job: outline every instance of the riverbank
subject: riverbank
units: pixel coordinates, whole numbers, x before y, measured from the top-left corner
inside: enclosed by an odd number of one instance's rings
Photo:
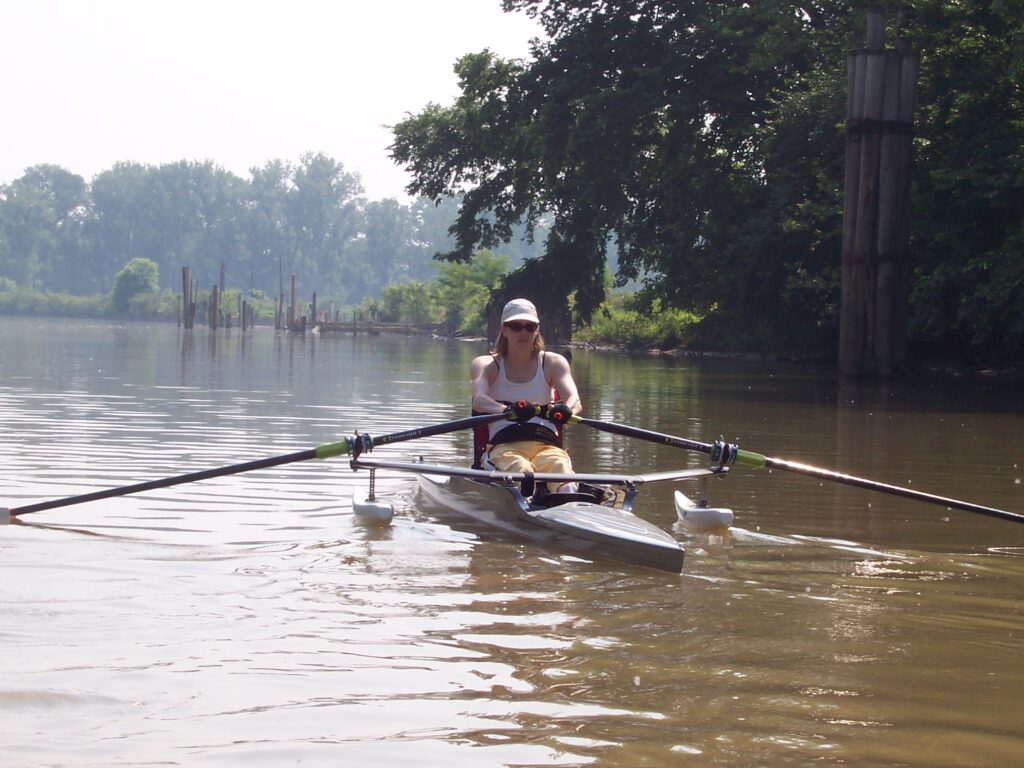
[[[579,349],[628,355],[699,360],[730,360],[754,363],[787,363],[805,367],[811,370],[837,372],[835,360],[826,359],[820,356],[803,356],[794,354],[737,352],[675,348],[641,347],[608,343],[574,342],[568,345],[568,349]],[[1013,365],[998,366],[989,364],[974,365],[967,363],[958,364],[945,360],[923,358],[910,362],[904,372],[891,378],[895,380],[939,375],[952,378],[974,377],[983,378],[1024,379],[1024,368]]]
[[[592,340],[548,345],[555,351],[582,349],[604,353],[642,357],[660,357],[695,360],[729,360],[753,363],[780,363],[798,365],[814,371],[836,373],[836,361],[823,356],[792,353],[762,353],[696,349],[681,347],[665,348],[653,345],[617,343],[611,340]],[[915,379],[928,376],[994,378],[1009,380],[1024,379],[1024,364],[999,364],[988,362],[959,361],[933,354],[924,354],[911,361],[905,371],[893,379]],[[439,324],[429,324],[383,323],[364,322],[355,324],[354,328],[340,327],[344,324],[332,324],[329,335],[349,333],[378,333],[400,335],[415,335],[442,340],[487,345],[488,341],[485,337],[444,334]],[[176,320],[100,316],[88,314],[80,317],[63,314],[45,314],[18,312],[0,312],[0,318],[31,317],[68,320],[85,319],[119,324],[152,322],[175,324]],[[266,329],[274,327],[273,318],[255,318],[255,326]],[[306,333],[319,334],[317,325],[311,325]],[[234,332],[237,328],[228,327],[223,332]]]

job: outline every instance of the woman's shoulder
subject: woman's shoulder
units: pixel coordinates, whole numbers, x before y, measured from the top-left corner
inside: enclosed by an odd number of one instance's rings
[[[476,371],[485,370],[493,366],[494,370],[497,370],[498,365],[496,356],[491,354],[479,355],[471,361],[471,370]]]
[[[546,369],[554,367],[566,369],[569,367],[569,363],[566,357],[556,352],[549,350],[543,350],[542,355],[542,360]]]

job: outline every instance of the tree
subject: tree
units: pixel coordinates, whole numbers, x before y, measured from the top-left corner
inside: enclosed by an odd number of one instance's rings
[[[396,126],[392,154],[413,173],[412,191],[432,199],[461,198],[449,259],[466,260],[476,247],[505,240],[516,222],[534,223],[547,214],[553,222],[543,257],[509,276],[507,288],[541,284],[566,296],[573,292],[583,321],[602,296],[598,272],[611,241],[619,246],[619,280],[642,279],[642,299],[696,311],[705,317],[697,330],[704,343],[733,348],[835,351],[843,174],[843,119],[846,86],[845,51],[863,45],[865,4],[837,0],[679,3],[666,0],[504,0],[505,9],[535,16],[548,35],[525,62],[503,62],[487,52],[465,56],[455,64],[462,93],[451,106],[432,105]],[[889,3],[893,32],[922,53],[914,183],[913,252],[917,257],[912,321],[917,338],[941,347],[973,343],[977,352],[1011,358],[1024,347],[1023,177],[1016,171],[1024,154],[1024,117],[1020,39],[1024,39],[1024,8],[1018,3],[910,1]]]
[[[413,222],[408,208],[393,199],[368,202],[362,209],[362,223],[360,235],[346,250],[336,269],[347,292],[344,298],[357,301],[365,296],[379,296],[384,285],[421,277],[418,270],[414,272],[416,257],[413,247]]]
[[[492,292],[499,287],[503,278],[509,272],[509,258],[503,255],[496,255],[486,250],[480,250],[469,263],[448,263],[441,265],[438,271],[439,300],[444,309],[444,320],[449,333],[485,333],[487,329],[486,310]]]
[[[119,163],[97,175],[91,183],[92,207],[84,225],[84,259],[88,264],[92,279],[86,284],[91,291],[109,291],[118,266],[142,255],[139,243],[150,237],[144,232],[151,221],[151,206],[145,196],[147,168],[139,163]]]
[[[408,281],[403,283],[388,285],[383,288],[379,308],[379,318],[386,322],[428,323],[436,321],[441,314],[436,301],[436,286],[430,283],[418,281]]]
[[[357,236],[360,225],[360,207],[362,188],[357,177],[346,172],[343,165],[322,153],[308,153],[302,156],[299,166],[295,169],[285,211],[286,220],[294,246],[291,256],[289,273],[300,272],[315,284],[336,282],[344,279],[336,270],[346,248]]]
[[[148,259],[140,258],[133,258],[115,276],[113,289],[111,297],[111,306],[115,313],[129,315],[131,300],[138,296],[157,292],[159,285],[158,281],[159,273],[156,263]]]
[[[8,248],[8,255],[0,264],[0,274],[7,274],[27,287],[40,289],[47,285],[59,289],[77,288],[83,276],[78,257],[82,226],[88,203],[87,187],[83,178],[55,165],[37,165],[27,169],[21,177],[5,188],[0,188],[0,229]]]
[[[464,56],[456,65],[462,94],[451,108],[433,105],[396,126],[393,155],[412,170],[412,191],[432,197],[464,193],[451,257],[464,260],[475,247],[506,239],[516,221],[536,222],[543,213],[553,218],[541,263],[525,267],[530,276],[560,285],[563,298],[575,291],[576,309],[585,321],[604,297],[603,274],[610,242],[617,239],[621,279],[645,275],[650,292],[705,311],[714,304],[720,313],[739,312],[755,303],[769,309],[782,294],[786,270],[774,259],[757,259],[750,248],[786,252],[780,230],[765,244],[763,219],[779,213],[772,198],[763,147],[775,134],[767,122],[784,86],[811,68],[820,38],[815,19],[795,2],[680,4],[654,0],[573,2],[507,0],[505,9],[526,11],[540,20],[551,39],[535,46],[528,63],[503,62],[487,52]]]
[[[0,214],[7,251],[6,262],[0,265],[0,274],[8,277],[27,288],[40,289],[51,264],[46,263],[45,256],[53,248],[53,235],[52,228],[53,212],[41,191],[27,184],[16,182],[4,188]]]
[[[284,261],[287,254],[290,260],[295,250],[290,239],[291,231],[287,224],[286,214],[289,194],[293,188],[292,177],[293,170],[290,165],[278,159],[268,162],[261,168],[253,168],[243,203],[245,211],[243,238],[246,247],[250,287],[261,285],[273,293],[284,292]]]
[[[917,2],[908,5],[903,33],[922,54],[915,150],[913,253],[916,263],[912,299],[912,334],[917,343],[946,355],[950,349],[969,349],[974,358],[1019,361],[1024,353],[1024,173],[1024,55],[1024,8],[1022,4],[968,0],[957,3]]]

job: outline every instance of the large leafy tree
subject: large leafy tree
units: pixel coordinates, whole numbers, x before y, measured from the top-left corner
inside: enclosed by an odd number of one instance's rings
[[[464,56],[456,65],[462,95],[450,106],[432,105],[396,126],[393,156],[413,173],[412,191],[433,198],[464,194],[448,258],[464,260],[480,245],[490,246],[507,237],[515,223],[553,217],[544,257],[510,277],[510,286],[538,286],[563,297],[574,291],[583,321],[603,297],[601,274],[610,242],[619,246],[619,277],[642,279],[646,298],[705,313],[704,338],[726,347],[834,349],[842,198],[846,50],[864,45],[864,4],[826,0],[763,0],[753,4],[718,0],[505,0],[505,9],[534,15],[549,35],[524,62],[507,62],[486,52]],[[917,327],[937,339],[970,339],[990,350],[1004,310],[1021,318],[1021,174],[1022,6],[1008,2],[915,0],[889,3],[890,33],[898,32],[922,53],[916,182]],[[976,222],[994,225],[970,247]],[[1024,329],[1005,344],[1004,353],[1019,348]],[[989,340],[979,337],[978,319],[988,318]]]
[[[1019,361],[1024,353],[1024,3],[977,0],[941,3],[920,1],[907,4],[905,34],[922,53],[916,152],[914,246],[916,276],[912,297],[912,330],[917,341],[938,350],[971,350],[972,356]]]
[[[563,296],[576,291],[576,308],[585,321],[604,297],[604,271],[609,243],[617,242],[621,278],[646,276],[650,293],[702,310],[716,307],[719,315],[749,327],[749,319],[739,319],[756,307],[775,319],[788,274],[777,257],[788,252],[786,234],[777,224],[788,201],[776,199],[765,145],[780,136],[774,128],[786,113],[782,93],[810,87],[800,81],[815,71],[816,52],[828,37],[837,57],[849,44],[843,23],[835,33],[822,18],[843,18],[845,4],[782,1],[742,4],[730,2],[679,3],[662,0],[577,1],[507,0],[506,9],[525,11],[539,18],[551,40],[536,45],[528,62],[503,62],[487,52],[463,57],[456,65],[462,94],[450,108],[434,105],[396,126],[393,154],[413,171],[412,191],[432,197],[464,193],[450,258],[466,260],[475,247],[507,238],[514,223],[552,216],[542,262],[528,265],[521,280],[558,286]],[[831,115],[833,130],[822,139],[836,147],[835,115]]]

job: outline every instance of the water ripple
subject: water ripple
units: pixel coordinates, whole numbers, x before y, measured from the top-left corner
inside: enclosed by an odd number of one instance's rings
[[[941,764],[1012,765],[1019,751],[1020,587],[1023,578],[1019,542],[997,521],[942,520],[897,502],[881,511],[854,493],[738,469],[711,491],[738,514],[738,527],[722,538],[680,536],[688,551],[682,576],[571,557],[458,521],[419,504],[409,477],[380,471],[376,489],[397,505],[391,528],[364,528],[352,516],[351,492],[367,480],[340,458],[298,463],[48,511],[0,528],[0,696],[6,764],[83,766],[160,764],[335,765],[663,765]],[[0,327],[0,492],[6,505],[49,499],[299,451],[360,431],[384,434],[465,415],[469,346],[400,339],[296,339],[260,332],[245,340],[161,327],[76,324],[45,335],[47,345],[28,344],[42,321],[5,321]],[[941,417],[908,407],[899,430],[834,403],[834,381],[793,375],[781,381],[753,372],[579,353],[573,363],[593,416],[697,436],[714,429],[756,445],[779,439],[779,454],[806,455],[846,438],[844,453],[867,476],[879,443],[891,457],[912,457],[901,436],[947,445],[954,437]],[[579,464],[596,469],[666,469],[699,463],[700,457],[580,431],[567,436]],[[465,462],[468,436],[452,434],[382,449],[377,454]],[[968,427],[1011,454],[1024,432],[1013,413]],[[668,528],[675,517],[669,492],[648,488],[637,513]],[[975,472],[938,463],[932,481],[966,482]]]

